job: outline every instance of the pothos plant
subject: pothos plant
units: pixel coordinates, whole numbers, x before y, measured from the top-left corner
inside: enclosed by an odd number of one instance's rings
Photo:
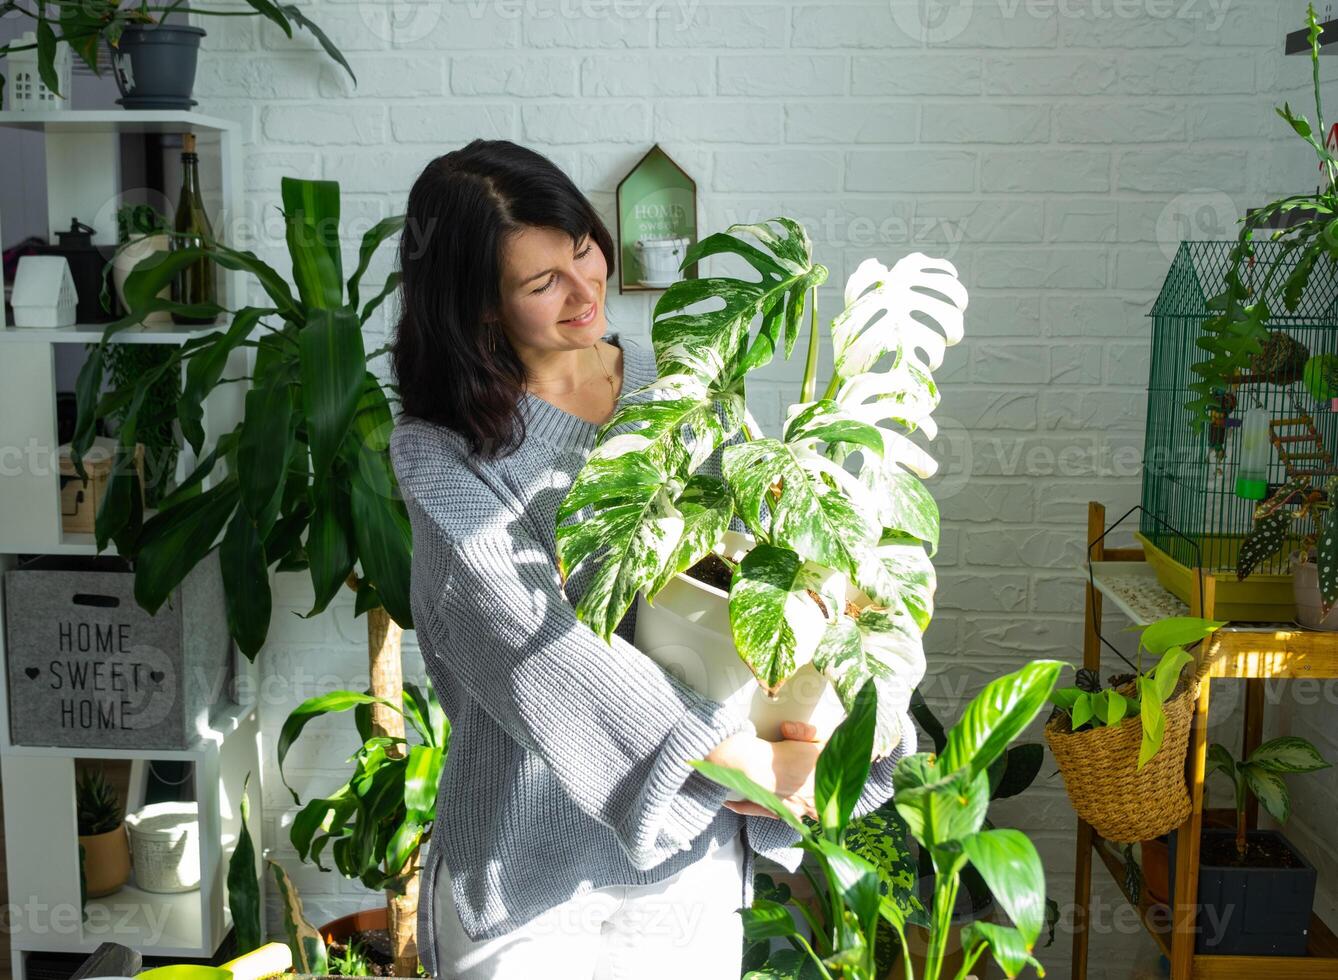
[[[938,508],[921,480],[936,471],[935,461],[909,435],[935,436],[932,413],[940,397],[930,373],[941,364],[946,347],[961,340],[967,295],[951,263],[913,252],[889,268],[872,258],[861,263],[844,287],[845,308],[829,325],[834,371],[820,395],[816,386],[820,337],[815,292],[829,272],[813,260],[810,237],[798,222],[781,216],[760,224],[736,224],[689,247],[684,267],[712,255],[735,257],[754,269],[756,281],[719,276],[674,283],[655,305],[652,338],[660,377],[640,390],[654,393],[648,401],[626,401],[596,435],[596,445],[556,511],[558,563],[563,582],[584,560],[598,560],[598,571],[575,610],[579,618],[608,640],[640,589],[650,601],[672,578],[715,550],[737,512],[756,541],[732,570],[728,613],[736,649],[763,689],[773,694],[807,662],[829,679],[848,711],[869,678],[881,688],[874,751],[881,758],[895,745],[910,693],[925,671],[921,635],[931,619],[935,579],[930,557],[938,547]],[[811,319],[801,387],[778,436],[762,432],[746,406],[746,376],[796,347],[809,291]],[[848,583],[872,601],[862,607],[846,601]],[[720,476],[701,469],[722,444]],[[614,434],[614,428],[644,422],[637,431]],[[580,522],[570,520],[589,505],[593,514]],[[860,463],[853,471],[843,464],[856,452]],[[720,304],[702,312],[687,311],[700,303]]]
[[[1327,523],[1338,488],[1338,477],[1331,476],[1320,486],[1310,476],[1299,476],[1289,480],[1255,507],[1252,526],[1238,552],[1236,573],[1238,580],[1244,580],[1265,560],[1281,551],[1287,541],[1295,535],[1294,527],[1309,518],[1313,529],[1299,536],[1300,561],[1309,561],[1313,552],[1319,583],[1323,614],[1327,615],[1338,600],[1338,544],[1333,526]]]
[[[940,980],[963,871],[974,867],[1013,924],[973,921],[962,930],[963,962],[955,978],[964,980],[987,951],[1010,978],[1029,966],[1045,974],[1031,953],[1045,923],[1045,878],[1039,855],[1028,837],[1018,830],[986,828],[991,766],[1045,705],[1063,665],[1057,661],[1036,661],[987,685],[948,734],[942,753],[920,753],[899,759],[894,775],[895,809],[933,865],[934,889],[926,914],[930,936],[921,980]],[[802,903],[796,903],[815,940],[810,942],[798,929],[788,907],[772,898],[754,896],[754,905],[740,910],[747,940],[783,938],[792,944],[746,975],[744,980],[773,980],[811,975],[828,980],[876,980],[879,921],[890,922],[899,942],[907,980],[915,980],[905,933],[911,907],[894,893],[883,894],[876,865],[850,850],[845,832],[869,774],[879,691],[874,678],[862,684],[849,715],[835,730],[818,758],[815,776],[815,807],[819,818],[812,825],[793,814],[780,799],[739,771],[700,759],[689,762],[702,773],[771,811],[799,834],[798,845],[816,862],[822,877],[813,884],[828,906],[821,917]]]
[[[1261,744],[1246,758],[1237,760],[1225,746],[1215,743],[1209,747],[1206,763],[1206,775],[1221,771],[1233,784],[1236,817],[1236,847],[1239,854],[1245,856],[1248,846],[1246,808],[1248,797],[1252,793],[1272,818],[1284,824],[1290,816],[1290,797],[1283,775],[1290,773],[1307,773],[1331,767],[1311,742],[1299,737],[1282,736]]]
[[[1118,726],[1127,718],[1139,717],[1142,733],[1137,769],[1141,768],[1159,752],[1165,733],[1165,703],[1174,693],[1183,670],[1194,658],[1185,648],[1199,642],[1224,625],[1226,621],[1214,621],[1191,617],[1167,617],[1142,629],[1135,674],[1116,678],[1110,687],[1103,689],[1095,672],[1086,669],[1079,671],[1079,685],[1055,691],[1052,699],[1057,709],[1069,715],[1071,731]],[[1159,659],[1151,669],[1143,671],[1143,651]],[[1118,688],[1133,683],[1133,693],[1122,693]]]
[[[1338,258],[1338,237],[1332,233],[1332,222],[1338,210],[1338,158],[1325,142],[1319,71],[1319,37],[1323,32],[1311,3],[1307,11],[1308,38],[1311,50],[1315,119],[1313,126],[1305,116],[1294,113],[1289,104],[1275,110],[1316,153],[1325,179],[1313,194],[1291,195],[1270,203],[1247,215],[1230,254],[1222,291],[1206,302],[1211,315],[1202,324],[1203,335],[1195,343],[1208,356],[1191,367],[1197,379],[1188,385],[1194,396],[1186,405],[1194,429],[1201,430],[1221,408],[1221,400],[1240,374],[1249,372],[1270,342],[1269,319],[1279,311],[1270,305],[1279,299],[1288,314],[1295,311],[1320,260],[1327,257],[1330,267]],[[1256,257],[1255,232],[1280,217],[1286,218],[1289,224],[1272,232],[1271,240],[1282,245],[1247,278],[1245,269],[1254,267]]]

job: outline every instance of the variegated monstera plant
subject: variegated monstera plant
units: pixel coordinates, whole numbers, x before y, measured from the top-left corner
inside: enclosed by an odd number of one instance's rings
[[[575,613],[608,641],[640,589],[650,601],[663,586],[716,548],[737,512],[756,542],[732,571],[728,610],[736,649],[767,693],[774,693],[809,661],[833,684],[848,712],[865,680],[874,679],[879,698],[873,757],[882,758],[896,746],[901,715],[926,668],[921,635],[932,617],[935,576],[930,560],[939,538],[939,510],[921,480],[935,473],[936,463],[911,435],[934,438],[932,414],[940,398],[931,373],[940,366],[946,347],[961,341],[967,294],[951,263],[914,252],[889,269],[871,257],[858,267],[844,289],[845,309],[829,324],[835,369],[820,397],[816,387],[819,341],[816,293],[829,271],[813,261],[807,230],[782,216],[760,224],[732,226],[688,248],[683,267],[712,255],[736,255],[758,272],[757,282],[719,276],[674,283],[656,303],[652,333],[659,378],[639,391],[656,390],[648,400],[626,400],[596,435],[596,445],[556,511],[559,573],[564,582],[582,561],[597,560],[598,568]],[[790,407],[778,437],[763,433],[746,406],[745,377],[795,347],[811,290],[811,323],[799,400]],[[723,443],[718,474],[703,466]],[[871,602],[847,602],[847,583]],[[628,423],[646,423],[633,431],[613,433]],[[569,520],[590,504],[591,517]]]

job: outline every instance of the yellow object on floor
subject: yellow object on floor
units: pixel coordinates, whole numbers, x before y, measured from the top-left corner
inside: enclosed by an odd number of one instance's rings
[[[221,964],[221,968],[230,971],[233,980],[259,980],[285,973],[292,969],[293,959],[290,947],[284,942],[270,942],[248,953]]]

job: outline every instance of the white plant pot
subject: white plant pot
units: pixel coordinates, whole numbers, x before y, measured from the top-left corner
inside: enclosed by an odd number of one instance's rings
[[[644,592],[638,592],[634,645],[681,681],[704,696],[726,704],[752,721],[760,738],[780,742],[782,721],[804,721],[818,728],[818,739],[827,739],[846,716],[844,705],[832,684],[809,663],[801,666],[771,699],[739,656],[731,635],[727,593],[680,572],[656,595],[654,605],[646,601]],[[742,557],[755,543],[751,536],[726,531],[722,552],[732,558]],[[849,588],[847,599],[865,605],[870,600],[857,590]],[[732,792],[726,799],[737,800],[744,798]]]
[[[155,251],[170,252],[170,239],[168,235],[159,233],[139,237],[131,240],[113,258],[112,278],[117,295],[121,302],[122,309],[128,308],[124,295],[124,284],[136,265]],[[147,315],[142,322],[145,327],[172,326],[173,322],[170,311],[160,310]],[[170,283],[158,292],[158,298],[171,299],[171,288]]]
[[[666,287],[683,279],[679,268],[689,243],[688,237],[671,237],[654,239],[640,239],[635,242],[633,248],[642,269],[641,284],[652,288]]]

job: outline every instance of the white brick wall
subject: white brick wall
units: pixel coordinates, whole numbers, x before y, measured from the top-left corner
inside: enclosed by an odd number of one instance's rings
[[[1078,660],[1085,501],[1097,496],[1117,515],[1138,499],[1148,348],[1147,313],[1179,237],[1228,237],[1243,209],[1314,184],[1313,158],[1271,110],[1285,99],[1309,112],[1307,59],[1281,57],[1283,32],[1300,24],[1300,0],[962,0],[952,6],[895,0],[816,3],[683,0],[431,0],[392,6],[318,0],[303,8],[344,50],[360,79],[356,89],[302,31],[291,41],[257,18],[209,19],[197,86],[202,111],[234,117],[245,127],[249,218],[265,233],[251,245],[282,268],[288,266],[271,217],[281,174],[339,179],[350,246],[376,218],[401,211],[410,182],[430,159],[477,136],[514,139],[546,153],[583,187],[612,227],[615,183],[657,139],[698,180],[705,231],[785,213],[805,222],[831,277],[820,298],[825,317],[835,314],[844,278],[869,254],[890,262],[913,249],[952,258],[972,293],[965,345],[951,351],[940,375],[943,475],[935,487],[945,513],[938,615],[928,636],[935,693],[948,716],[992,674],[1043,654]],[[313,689],[356,684],[365,667],[363,624],[346,596],[333,614],[310,622],[281,615],[263,659],[267,676],[279,680],[263,710],[270,746],[287,711]],[[1072,902],[1072,815],[1049,766],[1034,793],[1008,805],[1007,817],[1038,836],[1061,907]],[[293,778],[309,791],[338,776],[353,742],[348,722],[323,725],[332,741],[306,740],[291,758]],[[374,901],[360,887],[287,861],[316,919]],[[1155,959],[1128,919],[1115,914],[1104,882],[1106,928],[1097,947],[1119,951],[1105,976],[1127,978]],[[755,414],[773,433],[798,384],[802,347],[791,364],[773,365],[750,388]],[[1299,829],[1316,857],[1318,814],[1338,796],[1338,777],[1319,776],[1297,789]],[[613,294],[609,318],[616,328],[646,336],[653,298]],[[266,772],[266,824],[275,843],[293,811],[273,769]],[[299,576],[283,576],[279,602],[304,611],[308,587]],[[1068,935],[1044,955],[1055,976],[1068,975]],[[295,672],[324,676],[298,691]],[[1323,717],[1304,715],[1295,726],[1325,727]],[[420,671],[410,636],[405,668]],[[1319,736],[1338,759],[1331,726]],[[385,251],[372,279],[391,268]]]

